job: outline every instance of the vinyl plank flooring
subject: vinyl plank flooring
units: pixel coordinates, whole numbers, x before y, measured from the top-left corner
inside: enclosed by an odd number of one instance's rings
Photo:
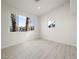
[[[3,49],[1,54],[1,58],[4,59],[77,59],[77,51],[76,47],[74,47],[62,44],[50,41],[44,40],[30,40],[32,41],[25,42],[25,43],[14,46],[7,48]]]

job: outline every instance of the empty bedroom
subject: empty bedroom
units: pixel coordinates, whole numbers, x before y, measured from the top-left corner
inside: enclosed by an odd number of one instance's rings
[[[1,59],[77,59],[77,1],[75,0],[1,0]]]

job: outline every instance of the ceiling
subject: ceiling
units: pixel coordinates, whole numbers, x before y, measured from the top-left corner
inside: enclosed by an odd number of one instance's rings
[[[60,5],[61,5],[69,1],[70,0],[41,0],[38,2],[37,2],[34,0],[1,0],[11,6],[23,11],[31,13],[37,15],[41,15],[45,13],[50,11],[51,10],[52,10]]]

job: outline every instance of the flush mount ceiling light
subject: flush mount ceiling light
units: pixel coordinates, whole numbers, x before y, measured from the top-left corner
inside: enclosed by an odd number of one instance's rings
[[[35,0],[35,1],[37,4],[38,5],[38,3],[41,1],[39,0]],[[39,6],[35,8],[40,9],[40,6]]]
[[[37,9],[40,9],[40,7],[37,7]]]
[[[41,0],[35,0],[35,2],[39,2]]]

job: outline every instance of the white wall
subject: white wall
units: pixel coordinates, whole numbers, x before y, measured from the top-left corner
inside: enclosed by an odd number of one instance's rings
[[[1,28],[2,32],[1,30],[2,34],[1,32],[2,36],[1,43],[1,48],[4,48],[12,46],[16,44],[18,44],[28,40],[30,40],[38,38],[38,20],[37,16],[24,12],[20,11],[20,10],[10,7],[12,6],[7,6],[7,5],[2,3],[1,8],[1,16],[2,14],[1,19]],[[35,30],[34,31],[20,32],[9,32],[9,19],[11,12],[15,13],[17,15],[29,16],[33,18],[35,21],[36,26],[35,24]]]
[[[40,30],[41,28],[40,33],[40,37],[44,39],[51,40],[57,42],[66,44],[74,46],[76,46],[76,39],[77,41],[76,34],[76,17],[72,15],[71,16],[70,9],[70,5],[71,4],[67,3],[63,5],[62,6],[57,8],[53,11],[51,11],[51,12],[44,15],[41,15],[40,18]],[[56,27],[54,28],[48,28],[48,19],[49,17],[53,17],[55,19],[56,23]]]
[[[72,15],[77,16],[77,0],[70,0],[70,8]]]

